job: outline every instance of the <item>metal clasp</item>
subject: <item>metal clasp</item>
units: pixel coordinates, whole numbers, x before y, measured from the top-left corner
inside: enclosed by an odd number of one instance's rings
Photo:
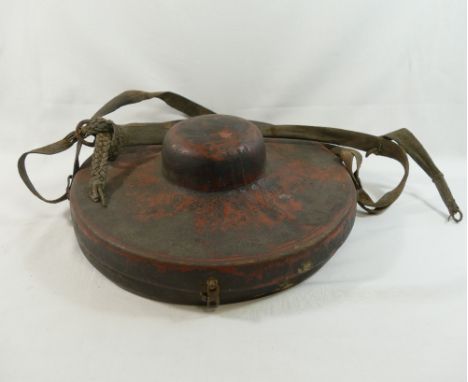
[[[217,307],[220,303],[220,288],[218,280],[213,277],[209,277],[206,281],[201,294],[202,301],[205,302],[207,307]]]

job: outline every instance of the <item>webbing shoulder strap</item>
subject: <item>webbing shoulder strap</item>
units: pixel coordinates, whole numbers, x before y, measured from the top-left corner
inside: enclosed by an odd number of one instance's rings
[[[409,154],[434,182],[449,212],[449,216],[456,222],[461,221],[463,216],[441,172],[436,166],[428,153],[414,135],[408,129],[402,129],[380,136],[329,127],[300,125],[276,125],[263,122],[253,121],[259,128],[265,137],[301,139],[323,143],[339,157],[352,178],[357,190],[358,204],[369,213],[373,214],[381,212],[390,206],[401,194],[408,178],[409,168],[407,154]],[[24,153],[18,160],[18,169],[21,177],[29,190],[41,200],[51,203],[56,203],[67,199],[67,192],[59,198],[52,200],[45,199],[35,189],[26,172],[25,163],[26,157],[32,153],[51,155],[65,150],[78,141],[73,175],[79,169],[78,156],[81,143],[89,144],[84,139],[90,135],[109,134],[109,131],[101,132],[88,128],[97,120],[123,106],[154,98],[160,99],[175,109],[190,117],[216,113],[180,95],[170,92],[148,92],[133,90],[121,93],[109,101],[88,120],[63,139],[53,144]],[[398,161],[404,169],[404,174],[398,185],[375,201],[369,195],[363,188],[358,172],[362,161],[361,155],[356,150],[364,151],[367,156],[373,154],[387,157]],[[116,125],[109,121],[115,133],[125,138],[119,141],[121,145],[161,144],[167,130],[179,121],[172,121],[157,123],[134,123],[123,125]],[[105,181],[99,180],[99,193],[92,199],[99,202],[99,195],[103,195]],[[106,159],[108,153],[96,152],[93,156]],[[352,166],[356,160],[356,169]],[[104,147],[111,147],[110,143]],[[98,181],[94,180],[94,187]]]

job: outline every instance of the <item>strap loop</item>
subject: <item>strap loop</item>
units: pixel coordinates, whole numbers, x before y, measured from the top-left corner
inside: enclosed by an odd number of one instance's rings
[[[18,168],[19,174],[21,178],[29,190],[37,197],[44,202],[53,204],[58,203],[67,199],[68,197],[68,191],[69,183],[67,180],[67,188],[66,192],[62,195],[55,199],[48,199],[42,196],[36,189],[32,183],[29,177],[25,166],[25,162],[28,155],[33,154],[53,155],[64,151],[71,147],[77,140],[74,132],[73,132],[66,135],[63,139],[56,142],[52,144],[48,145],[32,150],[21,155],[18,161]]]

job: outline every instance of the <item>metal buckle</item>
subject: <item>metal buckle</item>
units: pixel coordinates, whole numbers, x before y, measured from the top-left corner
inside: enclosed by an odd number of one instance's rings
[[[217,279],[213,277],[209,277],[206,281],[201,294],[202,301],[206,303],[206,307],[210,308],[211,307],[217,307],[220,303],[220,288],[219,283]]]

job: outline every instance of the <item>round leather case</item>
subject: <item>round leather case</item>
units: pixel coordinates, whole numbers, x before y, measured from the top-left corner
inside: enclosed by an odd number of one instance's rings
[[[105,208],[89,199],[90,161],[85,162],[75,176],[69,195],[72,216],[80,247],[93,265],[114,282],[130,291],[153,299],[176,303],[214,305],[256,298],[286,289],[305,279],[320,268],[335,252],[347,237],[354,223],[356,208],[356,191],[350,176],[337,157],[324,146],[318,143],[287,139],[264,139],[254,123],[235,117],[219,115],[206,115],[185,120],[172,127],[165,136],[163,145],[126,147],[108,167],[106,191],[109,203]]]

